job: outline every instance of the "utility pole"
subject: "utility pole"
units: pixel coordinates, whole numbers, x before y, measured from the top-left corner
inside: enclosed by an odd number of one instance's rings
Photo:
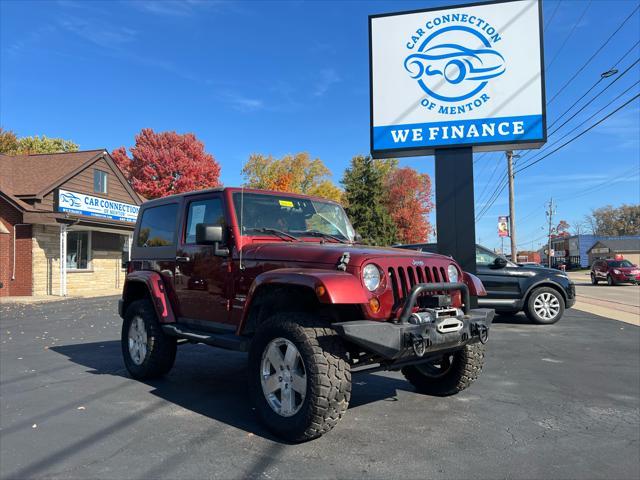
[[[515,222],[515,211],[514,188],[514,182],[513,159],[521,157],[518,155],[514,155],[513,151],[510,150],[505,152],[506,153],[508,174],[509,198],[509,216],[510,228],[511,250],[511,258],[512,262],[517,263],[516,231]]]
[[[553,199],[551,197],[549,204],[548,212],[546,210],[546,214],[548,218],[548,237],[547,248],[548,266],[550,269],[552,265],[551,248],[551,238],[553,231],[553,216],[555,213],[555,208],[553,203]]]

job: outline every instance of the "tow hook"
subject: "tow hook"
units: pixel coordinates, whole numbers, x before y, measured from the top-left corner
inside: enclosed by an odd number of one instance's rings
[[[414,352],[416,356],[421,357],[425,355],[426,349],[428,346],[429,340],[423,337],[422,335],[418,334],[410,333],[410,341]]]
[[[488,340],[489,330],[486,325],[482,324],[476,324],[475,326],[479,339],[482,344],[486,344]]]

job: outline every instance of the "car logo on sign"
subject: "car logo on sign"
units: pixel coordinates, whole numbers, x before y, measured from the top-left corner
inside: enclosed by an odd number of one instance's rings
[[[418,260],[413,260],[412,263],[413,266],[420,266],[420,267],[424,266],[424,261]]]

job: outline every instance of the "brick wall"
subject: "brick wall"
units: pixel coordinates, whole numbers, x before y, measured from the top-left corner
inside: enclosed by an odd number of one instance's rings
[[[31,243],[32,227],[23,225],[14,226],[22,223],[22,213],[2,198],[0,198],[0,222],[10,233],[0,233],[0,282],[2,286],[0,290],[0,296],[28,296],[32,294],[32,252]],[[15,249],[15,278],[14,275],[14,247],[13,243],[14,229],[16,238]]]

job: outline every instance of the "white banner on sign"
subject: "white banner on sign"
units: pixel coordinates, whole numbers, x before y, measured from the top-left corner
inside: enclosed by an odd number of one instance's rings
[[[103,218],[131,222],[136,222],[139,207],[135,205],[71,191],[60,189],[58,193],[57,211],[73,213],[80,215]]]
[[[540,147],[546,140],[542,51],[541,6],[538,0],[516,0],[512,1],[475,4],[370,17],[371,121],[371,148],[374,156],[431,154],[437,148],[472,145],[482,150]]]

